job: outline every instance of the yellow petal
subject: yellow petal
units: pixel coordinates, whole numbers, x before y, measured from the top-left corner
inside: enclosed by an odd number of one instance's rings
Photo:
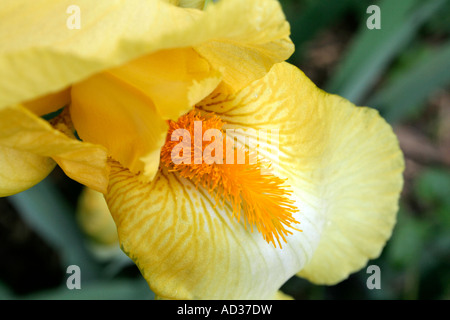
[[[206,17],[220,7],[223,14],[219,16],[214,20],[204,21],[215,34],[215,38],[210,41],[203,42],[194,48],[217,69],[223,74],[225,82],[236,91],[247,85],[252,81],[262,77],[271,68],[274,63],[287,60],[294,51],[294,46],[289,37],[290,33],[290,27],[285,18],[278,1],[238,1],[220,1],[217,5],[209,4],[206,10]],[[246,19],[247,23],[241,23]]]
[[[30,101],[24,102],[23,105],[37,115],[40,116],[56,111],[61,108],[68,105],[70,102],[70,87],[61,91],[44,96]]]
[[[144,0],[126,1],[120,0],[102,1],[80,0],[75,2],[80,9],[80,29],[68,28],[75,12],[67,13],[67,9],[75,3],[71,0],[36,0],[31,3],[27,0],[0,1],[0,68],[2,75],[0,82],[0,107],[27,101],[61,90],[94,74],[123,64],[141,56],[164,49],[196,46],[211,41],[225,42],[236,47],[236,52],[241,52],[243,47],[249,47],[251,51],[250,58],[263,61],[263,66],[256,69],[254,74],[237,76],[241,68],[246,69],[247,60],[240,61],[239,65],[233,64],[224,70],[226,79],[238,78],[244,80],[261,76],[262,69],[266,70],[268,61],[277,62],[284,60],[292,53],[292,45],[280,44],[280,39],[285,39],[289,33],[289,26],[284,17],[277,1],[271,0],[243,1],[239,0],[222,1],[216,5],[209,5],[206,12],[178,7],[166,2],[157,0]],[[210,49],[199,46],[199,52],[207,59],[211,54]],[[212,57],[213,67],[223,67],[219,58]],[[246,57],[240,53],[239,59]],[[274,51],[266,52],[269,47]]]
[[[293,50],[292,41],[287,37],[264,45],[258,44],[239,45],[235,42],[215,41],[209,41],[195,48],[198,52],[206,58],[216,69],[221,71],[225,82],[236,91],[241,89],[256,79],[263,77],[270,69],[273,65],[275,61],[279,62],[287,59]]]
[[[391,234],[396,218],[399,196],[402,186],[403,157],[392,129],[373,109],[355,106],[339,96],[328,94],[318,89],[300,70],[286,63],[276,65],[264,78],[253,83],[234,97],[229,95],[218,96],[215,92],[199,106],[202,110],[216,112],[228,124],[226,128],[257,129],[279,129],[279,155],[278,168],[279,174],[286,177],[300,201],[300,211],[305,213],[298,218],[300,222],[315,216],[320,243],[311,261],[300,275],[318,283],[332,284],[340,281],[364,266],[368,260],[378,256]],[[306,213],[304,204],[309,204],[314,212]],[[267,159],[275,161],[274,154],[264,153]]]
[[[28,152],[24,152],[9,148],[0,146],[0,197],[3,197],[15,194],[25,190],[33,186],[42,180],[52,171],[56,164],[51,158],[39,156]]]
[[[140,91],[141,95],[146,95],[153,103],[160,116],[166,120],[170,119],[175,120],[183,114],[187,113],[194,105],[212,92],[220,82],[221,78],[219,74],[212,70],[208,62],[202,58],[192,49],[188,48],[180,49],[163,50],[156,53],[139,58],[118,68],[107,71],[127,84]]]
[[[0,108],[0,146],[37,155],[43,157],[52,157],[62,168],[68,176],[96,190],[102,192],[106,191],[108,172],[108,167],[106,161],[107,156],[105,148],[88,143],[84,143],[74,139],[70,138],[63,133],[51,127],[49,123],[39,118],[22,106]]]
[[[101,73],[72,87],[72,103],[70,108],[72,120],[79,135],[83,140],[102,145],[107,148],[109,155],[131,170],[136,173],[141,172],[150,179],[154,177],[159,165],[160,150],[165,141],[168,126],[158,113],[151,100],[136,89],[110,73]]]
[[[311,255],[316,240],[314,227],[306,222],[302,225],[303,232],[296,232],[288,237],[289,242],[281,249],[267,243],[259,233],[251,231],[232,217],[232,208],[228,204],[225,208],[215,206],[215,202],[202,187],[196,188],[193,183],[172,173],[161,171],[151,183],[141,183],[137,177],[117,164],[112,164],[109,189],[105,197],[118,229],[120,243],[123,249],[136,264],[156,295],[165,299],[272,299],[281,285],[301,268]]]
[[[329,146],[338,146],[328,150],[323,168],[320,172],[323,182],[321,191],[327,200],[325,204],[326,208],[327,220],[323,230],[322,238],[311,262],[299,275],[315,283],[332,285],[348,277],[350,273],[356,272],[366,265],[369,259],[374,259],[379,256],[386,242],[390,237],[395,224],[399,197],[403,184],[402,174],[404,167],[404,160],[397,141],[390,126],[380,117],[377,111],[366,108],[353,108],[348,102],[337,96],[328,96],[330,108],[333,112],[334,120],[327,119],[336,123],[330,130],[328,142]]]
[[[153,178],[159,166],[159,158],[160,150],[165,141],[168,127],[165,120],[177,118],[192,109],[194,104],[198,102],[210,93],[220,83],[220,76],[210,68],[209,64],[192,49],[187,48],[160,51],[133,61],[125,65],[90,78],[73,86],[72,93],[71,116],[79,136],[85,141],[101,144],[107,148],[111,156],[136,173],[142,172],[148,181]]]
[[[281,291],[277,291],[276,295],[274,296],[273,300],[294,300],[294,298],[293,297],[288,295]]]

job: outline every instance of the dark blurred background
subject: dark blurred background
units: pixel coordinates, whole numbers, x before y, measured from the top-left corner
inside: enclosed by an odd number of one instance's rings
[[[283,291],[297,299],[450,299],[450,38],[450,0],[383,0],[379,1],[353,0],[281,0],[281,4],[291,25],[292,38],[296,46],[296,51],[289,61],[301,69],[322,89],[345,97],[356,104],[376,108],[395,129],[406,159],[405,184],[401,199],[397,225],[389,242],[379,258],[368,263],[380,266],[381,271],[381,290],[369,290],[366,285],[368,275],[365,268],[336,286],[317,286],[297,277],[292,278],[282,287]],[[0,299],[152,299],[153,295],[135,267],[123,254],[101,245],[94,246],[78,229],[75,211],[82,189],[80,185],[69,179],[57,168],[43,183],[21,194],[7,198],[0,198]],[[73,261],[83,261],[81,267],[83,271],[82,290],[67,290],[65,283],[68,276],[65,269]],[[381,29],[369,30],[365,22],[372,14],[365,12],[370,5],[378,5],[381,11]]]

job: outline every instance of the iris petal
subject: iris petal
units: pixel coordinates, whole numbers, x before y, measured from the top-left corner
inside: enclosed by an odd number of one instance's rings
[[[206,12],[195,9],[185,9],[160,0],[142,0],[128,1],[120,0],[102,1],[80,0],[75,4],[80,8],[80,29],[67,28],[67,21],[71,15],[65,12],[74,3],[70,0],[37,0],[30,3],[28,0],[0,1],[0,68],[2,75],[0,82],[0,106],[13,105],[58,91],[102,71],[116,67],[144,55],[164,49],[187,47],[195,47],[209,41],[228,42],[240,52],[239,48],[252,47],[252,59],[265,61],[264,65],[244,76],[245,80],[254,79],[261,76],[268,64],[283,61],[293,52],[293,43],[279,45],[280,39],[285,39],[289,34],[289,26],[277,1],[271,0],[244,1],[238,0],[221,1],[216,5],[209,5]],[[232,74],[247,64],[247,60],[241,60],[240,65],[233,64],[229,66],[228,72]],[[198,50],[207,58],[211,55],[208,48]],[[272,48],[276,54],[267,51],[268,46]],[[221,62],[215,59],[213,67],[217,69],[216,62]]]
[[[61,91],[55,93],[49,94],[39,98],[29,101],[23,103],[23,105],[34,113],[39,116],[45,115],[56,111],[70,104],[70,87]]]
[[[40,156],[27,152],[20,151],[10,148],[0,146],[0,197],[8,196],[25,190],[35,185],[43,179],[52,171],[56,164],[51,158]]]
[[[34,154],[37,156],[53,158],[62,168],[68,176],[98,191],[102,192],[106,191],[108,173],[106,149],[89,143],[85,143],[69,137],[58,130],[54,129],[51,125],[22,106],[16,106],[14,107],[6,107],[0,108],[0,146]]]
[[[270,299],[274,297],[279,287],[305,264],[311,255],[315,239],[309,235],[315,233],[314,227],[305,222],[302,226],[304,232],[296,232],[288,237],[288,243],[281,249],[267,243],[259,233],[251,231],[233,218],[231,205],[216,206],[213,198],[202,188],[174,173],[161,170],[151,183],[141,183],[139,178],[117,164],[112,164],[110,183],[106,199],[118,229],[119,238],[122,248],[138,266],[153,291],[160,297],[166,299]]]
[[[161,171],[152,183],[142,183],[138,177],[119,165],[113,165],[109,188],[106,198],[116,223],[122,248],[136,263],[153,290],[161,297],[193,299],[204,298],[272,298],[283,282],[306,265],[302,275],[316,282],[329,283],[343,279],[380,252],[391,232],[395,219],[398,198],[402,183],[403,158],[392,130],[374,110],[356,107],[345,99],[321,91],[298,69],[285,62],[274,66],[268,74],[236,94],[222,86],[196,107],[205,112],[213,112],[227,122],[227,128],[254,129],[279,129],[279,163],[273,163],[281,177],[286,178],[294,193],[293,198],[301,212],[295,216],[304,232],[293,231],[282,249],[276,249],[264,241],[260,234],[251,232],[240,223],[231,218],[232,208],[228,203],[221,209],[202,188],[172,173]],[[267,159],[274,160],[268,152]]]
[[[153,54],[142,57],[120,67],[107,71],[122,81],[138,90],[152,101],[159,115],[165,120],[175,120],[183,114],[187,113],[197,103],[203,99],[213,91],[221,81],[221,75],[213,70],[208,62],[192,49],[188,48],[179,49],[163,50]]]
[[[202,110],[218,114],[228,124],[226,128],[257,129],[279,129],[279,159],[275,159],[270,152],[263,155],[278,164],[279,174],[285,176],[300,200],[313,208],[321,241],[311,262],[300,274],[316,283],[333,284],[342,280],[365,265],[368,260],[378,256],[390,236],[395,223],[399,196],[402,186],[403,156],[391,127],[380,117],[376,110],[364,107],[356,107],[344,98],[329,94],[319,89],[297,68],[286,63],[276,64],[266,77],[253,83],[236,95],[214,93],[199,105]],[[310,218],[306,213],[299,221]]]
[[[146,96],[142,94],[135,88],[125,83],[110,73],[101,73],[72,87],[72,103],[70,108],[72,120],[79,135],[83,140],[102,145],[107,148],[109,155],[136,173],[141,172],[149,179],[153,178],[158,168],[160,150],[165,141],[168,125],[159,115],[151,100]]]

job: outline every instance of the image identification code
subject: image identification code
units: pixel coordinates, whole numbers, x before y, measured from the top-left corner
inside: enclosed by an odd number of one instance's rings
[[[261,314],[262,315],[266,314],[267,315],[271,314],[272,310],[272,305],[256,305],[250,304],[242,305],[240,304],[236,305],[234,304],[224,305],[221,307],[215,307],[197,306],[189,306],[186,304],[183,306],[179,306],[176,314],[183,315],[202,315],[206,317],[212,314],[229,315],[240,315],[244,314],[253,315]]]

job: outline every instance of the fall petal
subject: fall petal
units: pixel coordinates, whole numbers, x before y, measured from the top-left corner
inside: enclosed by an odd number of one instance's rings
[[[278,160],[273,153],[263,153],[264,157],[273,161],[280,175],[287,178],[300,202],[298,207],[302,213],[302,205],[309,204],[313,208],[318,235],[322,237],[311,261],[300,274],[316,283],[335,284],[366,265],[367,260],[378,256],[390,236],[395,223],[399,196],[402,186],[403,156],[391,127],[373,109],[355,106],[341,97],[329,94],[319,89],[297,68],[286,63],[276,64],[263,79],[256,81],[236,95],[214,93],[197,107],[206,112],[215,112],[226,122],[229,129],[279,129],[279,145]],[[311,215],[299,215],[300,223]]]
[[[232,208],[227,205],[223,207],[215,205],[215,201],[202,187],[196,188],[192,182],[167,171],[161,171],[151,183],[141,183],[140,179],[116,163],[112,165],[109,190],[105,197],[118,229],[120,243],[123,249],[137,265],[153,291],[160,297],[166,299],[270,299],[274,297],[279,287],[308,261],[316,242],[314,226],[306,222],[302,225],[303,232],[296,232],[288,237],[289,241],[280,249],[266,242],[258,232],[252,232],[232,216]]]

